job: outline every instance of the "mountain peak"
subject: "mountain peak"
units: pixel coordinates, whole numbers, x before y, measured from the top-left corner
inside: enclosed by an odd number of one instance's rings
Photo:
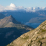
[[[11,15],[9,16],[7,17],[9,18],[15,18]]]
[[[13,17],[11,14],[10,17]]]
[[[11,22],[18,24],[20,23],[11,15],[8,17],[7,17],[9,21],[10,19],[10,23]]]
[[[0,23],[0,27],[6,25],[10,22],[14,23],[15,24],[19,24],[21,23],[16,20],[15,19],[11,14],[10,16],[6,17],[2,19],[1,19]]]

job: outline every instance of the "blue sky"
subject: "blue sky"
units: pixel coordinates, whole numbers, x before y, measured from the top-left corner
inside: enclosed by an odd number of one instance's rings
[[[12,3],[16,5],[17,6],[22,6],[26,8],[27,7],[46,7],[46,0],[1,0],[0,3],[0,5],[4,6],[8,6]]]
[[[31,12],[31,11],[35,12],[37,10],[42,10],[40,9],[45,10],[46,10],[46,0],[1,0],[0,3],[0,13],[1,11],[10,10],[25,10],[27,12]]]

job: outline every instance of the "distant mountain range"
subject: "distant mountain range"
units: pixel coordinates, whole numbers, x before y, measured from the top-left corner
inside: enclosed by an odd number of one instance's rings
[[[44,21],[46,20],[46,10],[38,10],[34,12],[27,12],[23,10],[15,11],[15,10],[12,11],[13,10],[3,11],[3,12],[0,12],[1,13],[4,14],[5,16],[9,16],[12,15],[17,21],[21,22],[21,23],[29,26],[32,26],[33,28],[35,28],[39,26],[39,24],[41,24]],[[3,15],[2,16],[3,16]],[[36,24],[35,23],[36,23]],[[33,25],[32,24],[33,24]],[[35,24],[35,25],[34,25]],[[36,25],[36,26],[35,25]]]
[[[33,12],[20,11],[12,11],[0,12],[3,14],[7,16],[11,15],[17,20],[22,23],[27,23],[25,22],[34,23],[41,23],[46,20],[46,10],[41,10]]]

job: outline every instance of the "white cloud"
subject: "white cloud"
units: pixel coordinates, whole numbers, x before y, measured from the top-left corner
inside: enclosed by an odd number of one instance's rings
[[[24,7],[22,6],[18,6],[18,9],[24,9]]]
[[[29,7],[25,9],[27,12],[35,12],[35,7]]]
[[[17,7],[12,3],[11,2],[10,7]]]
[[[18,6],[18,7],[14,4],[12,3],[4,9],[9,10],[17,10],[24,9],[24,7],[22,6]]]
[[[25,8],[22,6],[18,6],[18,8],[15,4],[11,3],[10,5],[5,7],[1,5],[0,6],[0,11],[9,10],[25,10],[27,12],[34,12],[38,10],[45,9],[46,9],[46,7],[31,7]]]
[[[25,10],[29,12],[31,9],[31,7],[26,8]]]
[[[5,9],[5,7],[1,5],[0,6],[0,11],[6,10]]]
[[[5,10],[16,10],[17,7],[12,3],[10,5],[5,7]]]
[[[9,10],[18,10],[23,9],[24,11],[24,7],[22,6],[18,6],[18,7],[14,4],[12,3],[8,6],[4,7],[0,5],[0,11]]]
[[[33,10],[35,10],[35,7],[33,7]]]
[[[42,7],[43,10],[45,7]]]

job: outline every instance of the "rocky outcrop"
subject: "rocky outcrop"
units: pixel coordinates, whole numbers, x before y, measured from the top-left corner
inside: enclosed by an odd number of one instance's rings
[[[15,40],[6,46],[46,46],[46,21],[45,21],[39,25],[40,26],[35,29],[24,34],[19,37]]]

